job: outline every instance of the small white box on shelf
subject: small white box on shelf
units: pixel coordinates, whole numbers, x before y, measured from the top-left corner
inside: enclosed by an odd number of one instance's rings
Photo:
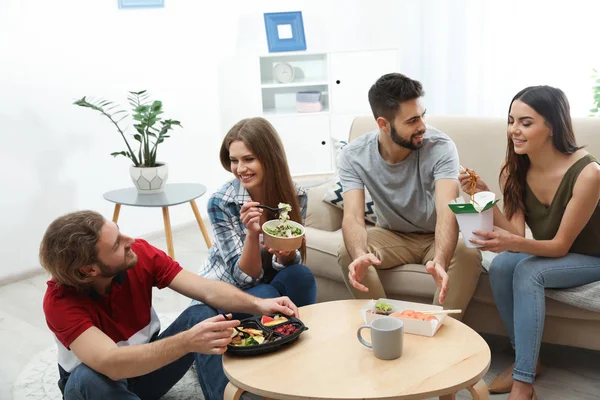
[[[320,112],[324,109],[320,101],[321,99],[321,91],[315,90],[309,91],[298,91],[296,94],[296,107],[298,112]]]
[[[375,314],[375,305],[378,301],[386,303],[392,307],[392,313],[397,312],[399,313],[406,310],[421,311],[434,311],[443,310],[443,307],[434,305],[381,298],[377,301],[371,300],[366,306],[361,309],[361,314],[365,323],[370,324],[373,320],[381,318],[399,318],[404,322],[404,333],[433,337],[442,325],[446,315],[442,314],[435,315],[435,319],[429,321],[425,321],[408,318],[404,318],[379,314]]]

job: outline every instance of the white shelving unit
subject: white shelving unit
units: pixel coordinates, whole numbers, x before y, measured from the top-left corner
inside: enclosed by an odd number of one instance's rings
[[[323,108],[322,112],[328,112],[329,106],[328,96],[329,90],[328,57],[326,53],[299,53],[290,55],[282,54],[260,57],[260,65],[262,112],[265,117],[280,116],[291,116],[297,114],[316,114],[314,113],[298,113],[296,106],[296,94],[301,91],[318,91],[321,95],[320,102]],[[286,83],[278,83],[274,76],[274,66],[280,63],[285,63],[291,66],[294,72],[294,78],[292,82]]]
[[[368,89],[382,74],[398,71],[398,50],[379,50],[311,53],[307,52],[272,53],[255,58],[247,57],[225,65],[235,67],[235,72],[226,70],[222,71],[224,75],[237,77],[237,81],[226,80],[221,102],[228,105],[223,115],[224,123],[229,127],[240,119],[260,115],[271,122],[281,137],[285,147],[291,172],[294,176],[332,173],[335,169],[333,144],[338,140],[347,140],[352,120],[359,115],[371,114],[368,98]],[[320,91],[321,112],[297,112],[296,95],[298,91]],[[287,63],[294,69],[294,79],[287,83],[278,83],[274,78],[274,66],[279,63]],[[243,80],[247,91],[240,93],[239,86]]]
[[[270,117],[283,117],[281,116],[290,117],[292,116],[297,117],[302,117],[306,116],[309,117],[315,114],[323,115],[324,114],[329,114],[329,108],[324,108],[321,112],[305,113],[299,113],[295,107],[285,108],[271,108],[263,110],[263,116],[268,119]]]
[[[326,86],[329,84],[328,81],[322,80],[300,80],[289,83],[278,83],[274,82],[268,83],[262,83],[260,87],[264,89],[281,88],[285,87],[294,88],[301,87],[322,86]]]

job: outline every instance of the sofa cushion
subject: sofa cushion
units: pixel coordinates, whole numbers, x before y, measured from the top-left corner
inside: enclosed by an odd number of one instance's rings
[[[595,311],[591,308],[577,305],[574,299],[557,298],[557,296],[564,296],[563,292],[570,291],[576,291],[580,288],[574,288],[570,289],[546,289],[545,293],[546,297],[546,315],[550,316],[574,319],[591,320],[600,320],[600,313],[591,311]],[[493,296],[489,279],[489,274],[485,272],[481,274],[473,299],[479,302],[496,307]],[[598,296],[598,293],[594,294],[588,294],[588,296]],[[580,293],[575,296],[580,298]]]
[[[342,193],[342,187],[341,182],[337,178],[333,183],[328,189],[323,198],[323,201],[341,209],[343,209],[344,203]],[[364,216],[366,221],[374,224],[377,222],[377,218],[375,214],[374,203],[366,187],[364,191],[365,201],[365,212]]]
[[[305,264],[309,267],[315,276],[324,277],[343,283],[343,278],[341,273],[341,269],[337,263],[338,249],[343,240],[341,229],[331,232],[317,229],[307,226],[305,234],[306,236],[307,259]]]
[[[563,303],[579,308],[591,311],[600,312],[600,281],[584,285],[565,289],[545,289],[545,296]],[[484,250],[482,253],[482,265],[487,273],[493,259],[498,254]],[[526,236],[531,238],[531,233],[528,228]]]
[[[387,269],[379,269],[378,273],[385,291],[387,295],[395,297],[400,295],[404,295],[429,298],[432,298],[437,288],[434,280],[431,275],[427,272],[424,265],[418,264],[407,264]]]
[[[593,282],[593,283],[566,289],[546,289],[546,296],[554,299],[558,301],[591,311],[600,312],[600,282]]]
[[[315,276],[327,278],[342,283],[344,282],[341,270],[337,262],[338,248],[344,242],[341,229],[334,232],[329,232],[312,228],[306,226],[307,264]],[[385,270],[379,270],[379,274],[386,292],[393,296],[398,294],[421,297],[433,297],[436,287],[434,281],[423,265],[415,264],[408,264]]]
[[[330,179],[320,185],[306,189],[308,199],[307,206],[307,216],[305,224],[306,226],[325,231],[335,231],[341,228],[343,215],[343,211],[336,207],[323,201],[322,200],[325,194],[334,182],[335,181]]]

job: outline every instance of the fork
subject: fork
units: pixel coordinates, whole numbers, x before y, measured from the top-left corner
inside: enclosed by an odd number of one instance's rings
[[[280,212],[285,210],[286,209],[282,207],[280,208],[276,208],[264,205],[258,205],[255,207],[260,208],[261,208],[272,212],[276,214],[279,214]],[[242,206],[245,204],[243,203],[239,203],[240,206]]]

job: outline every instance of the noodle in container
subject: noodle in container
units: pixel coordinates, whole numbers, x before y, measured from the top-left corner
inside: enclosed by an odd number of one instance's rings
[[[454,212],[466,246],[472,248],[477,248],[482,246],[470,242],[470,238],[482,239],[486,238],[473,234],[473,231],[478,230],[483,231],[492,232],[494,227],[493,218],[493,207],[500,200],[495,198],[494,192],[483,191],[485,192],[474,193],[472,201],[465,202],[463,198],[459,197],[449,204],[450,209]]]

